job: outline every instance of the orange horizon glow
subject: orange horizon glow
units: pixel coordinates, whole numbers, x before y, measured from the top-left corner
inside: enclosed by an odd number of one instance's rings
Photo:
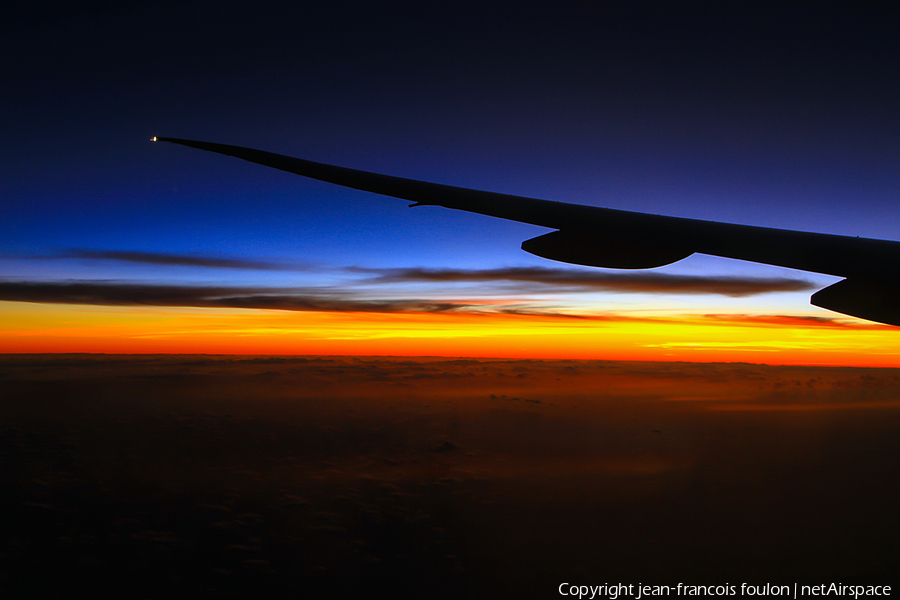
[[[0,309],[0,353],[215,354],[435,356],[458,356],[498,358],[578,359],[708,362],[747,362],[771,364],[900,367],[899,328],[857,321],[821,322],[802,317],[728,315],[611,313],[583,318],[510,314],[300,312],[275,310],[72,305],[1,302]]]

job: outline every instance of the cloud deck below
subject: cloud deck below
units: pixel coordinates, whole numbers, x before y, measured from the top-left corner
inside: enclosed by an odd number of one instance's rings
[[[392,597],[555,597],[559,584],[817,583],[824,578],[869,585],[887,584],[900,565],[900,524],[896,519],[900,371],[892,369],[797,367],[727,364],[399,358],[182,356],[6,355],[0,377],[0,507],[5,515],[0,553],[0,590],[41,597],[108,588],[136,597],[161,597],[184,591],[199,597],[375,594],[374,590]]]

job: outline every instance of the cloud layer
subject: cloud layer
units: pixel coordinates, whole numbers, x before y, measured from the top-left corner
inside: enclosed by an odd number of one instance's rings
[[[101,260],[112,260],[126,262],[172,266],[184,266],[233,269],[279,271],[291,271],[302,270],[302,267],[280,264],[276,262],[186,254],[177,254],[137,251],[98,250],[94,249],[72,248],[59,253],[56,257]]]
[[[202,307],[285,310],[315,312],[426,313],[508,314],[530,316],[607,319],[609,315],[566,310],[558,305],[551,306],[533,298],[552,291],[564,294],[592,292],[659,294],[715,294],[733,297],[744,297],[773,292],[793,292],[814,289],[814,284],[802,279],[680,275],[655,272],[621,272],[549,267],[513,267],[486,269],[373,268],[346,267],[331,269],[332,274],[354,275],[354,280],[332,285],[309,287],[170,284],[151,282],[96,280],[35,281],[21,280],[0,280],[0,300],[39,303],[134,306]],[[242,269],[276,271],[308,271],[311,267],[264,260],[135,251],[101,250],[75,248],[60,252],[54,258],[69,258],[217,269]],[[414,293],[400,293],[404,284],[419,284]],[[474,294],[471,288],[449,288],[456,283],[477,284]]]
[[[0,281],[0,300],[43,303],[132,306],[179,306],[345,312],[440,312],[476,307],[474,303],[412,299],[378,300],[355,299],[348,294],[279,288],[169,285],[116,282],[42,282]]]
[[[602,313],[568,312],[557,307],[543,307],[509,298],[500,300],[403,298],[358,298],[352,291],[323,288],[290,288],[172,285],[107,281],[76,281],[54,282],[0,281],[0,301],[113,306],[195,307],[282,310],[306,312],[413,313],[446,313],[489,315],[494,314],[576,319],[655,322],[671,321],[671,318]],[[838,317],[812,317],[780,315],[708,314],[689,318],[723,323],[804,327],[825,327],[884,328],[888,326],[870,324],[848,324]]]
[[[459,269],[426,269],[420,268],[381,270],[364,270],[371,273],[380,273],[374,280],[380,283],[421,282],[486,282],[505,281],[531,283],[587,291],[604,291],[620,293],[681,294],[716,294],[734,297],[742,297],[773,292],[791,292],[815,289],[816,285],[803,279],[734,277],[726,276],[698,276],[658,273],[587,271],[575,269],[536,267],[511,267],[495,269],[463,270]]]
[[[682,275],[653,272],[616,272],[567,268],[539,267],[509,267],[490,269],[437,269],[415,268],[381,269],[350,267],[345,271],[371,276],[367,283],[386,284],[423,282],[444,283],[473,282],[508,282],[531,285],[527,291],[544,292],[550,286],[568,291],[663,294],[715,294],[733,297],[743,297],[766,293],[805,291],[815,289],[816,285],[804,279]],[[272,261],[184,254],[73,248],[61,252],[57,257],[102,260],[111,260],[147,264],[212,268],[278,271],[308,270],[308,266],[288,265]]]

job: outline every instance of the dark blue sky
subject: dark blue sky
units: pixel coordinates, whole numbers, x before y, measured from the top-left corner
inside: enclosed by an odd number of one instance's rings
[[[681,216],[900,240],[900,51],[898,10],[873,6],[780,2],[630,2],[525,5],[513,2],[157,3],[139,8],[129,3],[70,4],[17,2],[3,19],[0,53],[3,57],[0,278],[199,280],[279,284],[302,280],[315,284],[331,266],[485,268],[551,264],[519,251],[520,242],[545,230],[436,208],[410,210],[400,201],[341,189],[190,149],[148,142],[159,135],[243,145],[395,175],[529,196]],[[316,269],[273,276],[271,271],[219,271],[71,257],[72,248],[274,261]],[[778,275],[780,270],[693,257],[671,271]]]

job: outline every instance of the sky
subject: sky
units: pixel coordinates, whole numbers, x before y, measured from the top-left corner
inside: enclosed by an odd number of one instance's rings
[[[729,361],[900,366],[897,330],[809,306],[809,296],[838,278],[697,255],[667,267],[641,272],[590,269],[544,260],[521,251],[520,244],[547,229],[434,207],[407,209],[404,201],[345,189],[188,148],[149,142],[156,135],[240,145],[397,176],[526,196],[667,215],[884,239],[898,239],[900,56],[897,8],[784,2],[628,2],[527,4],[519,2],[339,2],[320,4],[215,2],[94,4],[15,2],[0,28],[3,71],[0,182],[0,352],[157,352],[414,355]]]

